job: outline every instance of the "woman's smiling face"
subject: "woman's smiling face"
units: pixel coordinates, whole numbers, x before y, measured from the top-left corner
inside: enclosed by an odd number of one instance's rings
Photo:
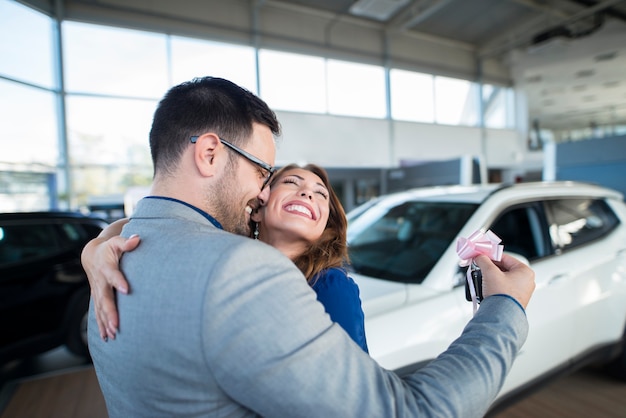
[[[299,245],[316,241],[322,234],[327,224],[329,216],[329,190],[320,177],[312,172],[301,168],[293,168],[279,174],[279,176],[272,184],[269,198],[267,203],[253,219],[260,223],[260,239],[272,245],[276,244],[278,239],[283,243],[293,242]]]

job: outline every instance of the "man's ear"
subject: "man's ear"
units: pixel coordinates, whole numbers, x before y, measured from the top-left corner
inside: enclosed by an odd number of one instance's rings
[[[262,218],[262,217],[260,213],[261,208],[256,208],[258,209],[253,210],[251,214],[250,215],[250,219],[255,222],[261,222]]]
[[[218,155],[220,142],[219,137],[213,133],[208,133],[198,137],[195,143],[195,147],[193,153],[194,157],[194,161],[199,171],[203,176],[210,177],[216,174],[219,170],[215,157]]]

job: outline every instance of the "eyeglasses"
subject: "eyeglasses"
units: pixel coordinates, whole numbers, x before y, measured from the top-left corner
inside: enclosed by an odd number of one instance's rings
[[[249,161],[267,172],[267,174],[262,185],[261,190],[262,190],[269,184],[270,180],[275,172],[276,168],[264,162],[258,158],[240,148],[225,140],[219,137],[221,143]],[[196,143],[199,136],[192,136],[190,139],[192,143]]]

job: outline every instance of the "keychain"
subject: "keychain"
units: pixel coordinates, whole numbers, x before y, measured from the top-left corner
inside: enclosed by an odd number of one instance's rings
[[[482,281],[482,274],[480,269],[476,263],[472,261],[469,267],[470,270],[471,280],[466,280],[465,285],[466,301],[472,301],[476,299],[478,305],[483,300]]]
[[[483,299],[482,284],[482,274],[480,269],[473,259],[481,254],[486,256],[495,261],[500,261],[503,253],[503,245],[499,244],[501,240],[498,236],[489,230],[483,232],[480,230],[475,232],[467,238],[462,237],[457,240],[457,252],[461,260],[459,264],[461,267],[468,266],[465,286],[467,300],[472,301],[474,315],[478,308],[478,306]]]

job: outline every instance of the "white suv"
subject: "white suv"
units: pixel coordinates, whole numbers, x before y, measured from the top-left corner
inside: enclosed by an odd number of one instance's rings
[[[497,403],[523,393],[545,379],[596,359],[608,364],[615,375],[626,380],[626,356],[621,345],[625,338],[626,320],[626,207],[620,192],[588,184],[569,182],[541,182],[511,185],[448,186],[416,189],[381,197],[349,213],[348,241],[353,271],[350,275],[359,283],[366,319],[366,331],[370,354],[383,366],[401,374],[419,368],[442,352],[460,333],[472,316],[472,303],[466,300],[464,269],[460,268],[456,244],[458,237],[468,237],[477,230],[491,230],[502,239],[505,251],[528,262],[536,274],[536,290],[527,309],[530,333],[498,397]]]

